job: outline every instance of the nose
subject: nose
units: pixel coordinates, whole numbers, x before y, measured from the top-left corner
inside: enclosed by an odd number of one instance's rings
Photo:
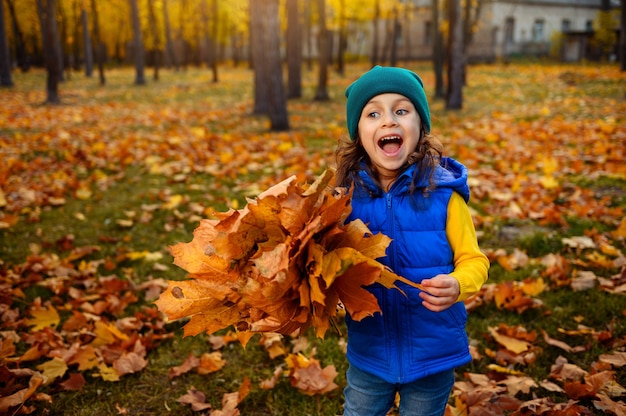
[[[383,116],[382,122],[382,126],[385,127],[392,127],[397,125],[397,121],[394,113],[392,112],[385,112]]]

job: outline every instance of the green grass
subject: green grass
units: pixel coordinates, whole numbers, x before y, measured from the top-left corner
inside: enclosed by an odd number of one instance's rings
[[[183,72],[161,71],[161,81],[135,87],[131,69],[107,70],[107,86],[98,86],[97,77],[87,80],[77,73],[59,87],[63,105],[51,108],[43,105],[45,75],[40,71],[14,75],[15,87],[0,94],[0,156],[14,164],[10,171],[0,168],[5,196],[11,202],[20,187],[10,188],[11,179],[42,194],[65,198],[65,203],[57,206],[38,201],[15,209],[1,208],[0,215],[19,214],[19,222],[0,231],[0,283],[13,282],[8,276],[21,273],[30,255],[36,252],[66,258],[74,247],[97,246],[98,250],[71,264],[78,269],[80,261],[110,260],[111,268],[99,263],[95,276],[116,276],[137,285],[150,279],[183,280],[185,272],[174,265],[167,246],[190,240],[200,218],[246,204],[244,199],[291,174],[302,173],[310,179],[333,162],[334,143],[345,134],[343,90],[368,64],[353,64],[343,78],[331,72],[328,103],[313,102],[316,73],[305,72],[304,97],[288,102],[292,131],[279,134],[269,133],[266,117],[252,116],[252,74],[247,68],[222,68],[219,83],[213,84],[208,70],[193,68]],[[625,77],[609,66],[529,64],[470,66],[463,111],[447,112],[442,101],[432,101],[433,125],[449,153],[471,166],[470,174],[479,180],[478,189],[491,180],[499,192],[511,188],[510,175],[519,174],[534,179],[542,167],[522,151],[518,156],[508,154],[520,143],[546,148],[562,158],[565,148],[578,149],[580,138],[569,133],[576,123],[593,126],[584,143],[605,143],[604,129],[620,130],[613,140],[623,139],[626,107],[622,100]],[[246,347],[233,343],[221,350],[228,365],[216,373],[201,375],[192,372],[170,379],[168,370],[182,363],[189,354],[200,355],[211,350],[207,335],[182,337],[182,322],[171,322],[162,330],[169,335],[148,352],[148,367],[112,383],[93,376],[94,370],[83,372],[87,382],[81,392],[66,392],[56,382],[40,390],[52,396],[52,403],[29,400],[39,413],[74,415],[112,415],[122,408],[134,415],[196,414],[176,400],[193,387],[205,393],[213,408],[221,408],[223,395],[237,390],[247,376],[252,382],[252,392],[238,407],[243,415],[340,415],[347,363],[344,355],[345,329],[341,321],[342,334],[330,333],[321,341],[308,332],[308,355],[336,368],[338,389],[324,396],[307,396],[294,389],[285,375],[272,390],[261,390],[258,383],[270,377],[278,365],[286,368],[283,356],[271,359],[256,337]],[[535,363],[511,366],[538,381],[546,379],[558,355],[589,371],[599,355],[616,350],[626,337],[624,297],[595,288],[580,292],[555,286],[536,296],[543,304],[522,313],[500,309],[490,302],[469,313],[468,334],[484,357],[456,371],[460,380],[465,372],[486,373],[494,361],[485,354],[499,347],[488,335],[489,327],[520,325],[538,334]],[[626,206],[626,180],[623,173],[602,165],[602,159],[587,161],[594,173],[569,171],[564,157],[559,179],[568,184],[567,192],[555,195],[555,205],[564,211],[563,222],[555,223],[526,216],[525,200],[515,197],[523,210],[519,217],[511,216],[489,192],[470,201],[478,214],[481,247],[488,252],[522,250],[533,260],[549,254],[562,254],[580,270],[588,270],[607,278],[620,271],[582,263],[589,251],[578,252],[563,245],[562,238],[597,233],[624,254],[625,240],[612,235]],[[66,292],[59,294],[34,282],[51,278],[54,273],[38,275],[31,270],[16,281],[24,288],[25,298],[3,295],[0,300],[23,313],[36,298],[70,304]],[[541,277],[544,267],[535,263],[510,271],[493,262],[489,284]],[[608,202],[584,218],[567,209],[578,189],[591,190],[594,198]],[[613,343],[596,341],[592,335],[564,336],[558,329],[574,330],[580,322],[598,332],[611,330]],[[569,353],[544,343],[541,330],[571,345],[587,345],[583,353]],[[155,306],[138,290],[139,299],[110,320],[133,315]],[[157,262],[124,258],[123,253],[145,251],[163,255]],[[428,63],[414,63],[429,92],[434,80]],[[75,187],[81,181],[88,184],[92,194],[84,199],[76,198]],[[538,389],[533,394],[565,402],[565,396]],[[565,146],[549,145],[562,127]],[[616,368],[616,381],[626,386],[626,369]],[[243,163],[228,165],[229,150],[237,158],[250,156]],[[169,196],[182,195],[180,204],[166,209]],[[150,157],[156,156],[161,171],[151,173]],[[489,131],[502,136],[498,143],[484,139]],[[47,360],[42,359],[22,365],[30,369]],[[25,342],[17,342],[18,354],[27,350]],[[63,320],[70,316],[71,309],[61,310]],[[120,220],[132,220],[132,226],[121,225]],[[538,191],[528,197],[528,207]],[[582,403],[593,409],[588,399]]]

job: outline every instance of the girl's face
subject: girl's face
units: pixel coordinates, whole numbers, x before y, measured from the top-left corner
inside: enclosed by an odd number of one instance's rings
[[[403,95],[392,93],[385,93],[373,97],[364,107],[358,123],[358,131],[361,142],[379,176],[382,185],[387,188],[399,174],[399,170],[403,167],[408,158],[415,150],[420,137],[421,120],[417,111],[411,101]]]

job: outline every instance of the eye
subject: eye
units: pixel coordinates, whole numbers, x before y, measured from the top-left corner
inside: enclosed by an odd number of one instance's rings
[[[368,112],[367,117],[370,118],[378,118],[380,115],[381,114],[377,111],[371,111],[373,112]]]
[[[398,109],[396,111],[397,116],[398,115],[405,115],[409,113],[410,112],[406,109],[402,108]]]

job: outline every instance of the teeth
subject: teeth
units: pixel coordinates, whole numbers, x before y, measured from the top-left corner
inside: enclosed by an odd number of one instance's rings
[[[391,141],[399,141],[402,139],[398,136],[389,136],[381,139],[380,142],[384,144],[385,143]]]

